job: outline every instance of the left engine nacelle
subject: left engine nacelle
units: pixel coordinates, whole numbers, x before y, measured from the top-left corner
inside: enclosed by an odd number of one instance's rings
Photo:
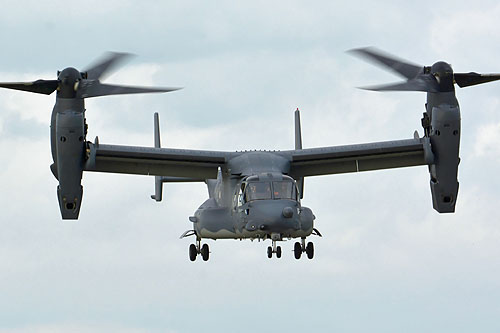
[[[458,167],[460,160],[459,156],[460,134],[460,111],[458,106],[441,105],[432,109],[431,130],[430,140],[435,159],[433,164],[429,165],[429,170],[431,178],[430,183],[433,205],[434,209],[441,213],[454,213],[456,201],[459,185],[457,178],[458,172]]]
[[[63,219],[77,219],[79,214],[83,192],[83,187],[81,184],[85,154],[85,122],[83,112],[68,110],[56,113],[56,148],[57,172],[59,183],[57,191],[61,214]]]

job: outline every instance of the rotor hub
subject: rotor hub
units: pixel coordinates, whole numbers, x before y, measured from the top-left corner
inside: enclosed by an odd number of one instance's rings
[[[58,73],[58,80],[59,84],[58,89],[58,96],[64,98],[74,98],[76,95],[76,91],[79,83],[82,78],[81,74],[76,68],[68,67]]]

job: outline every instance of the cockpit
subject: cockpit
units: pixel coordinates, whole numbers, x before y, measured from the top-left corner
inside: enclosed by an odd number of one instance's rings
[[[250,201],[261,200],[276,200],[285,199],[297,201],[298,195],[295,182],[290,176],[280,175],[280,177],[265,177],[253,176],[249,177],[242,182],[239,194],[239,203],[240,205]]]

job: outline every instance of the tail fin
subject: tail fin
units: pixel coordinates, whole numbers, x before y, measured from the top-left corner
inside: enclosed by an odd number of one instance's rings
[[[301,150],[302,148],[302,140],[301,129],[300,116],[300,112],[298,108],[295,112],[295,150]],[[304,178],[302,177],[297,179],[296,179],[300,196],[301,200],[303,198],[304,184]]]
[[[205,182],[205,179],[199,178],[178,177],[168,176],[155,176],[155,194],[151,195],[152,199],[158,202],[162,201],[163,183],[169,183],[190,182]],[[154,113],[154,142],[155,148],[161,148],[160,134],[159,123],[159,117],[158,113]]]
[[[159,115],[156,111],[154,114],[154,144],[155,148],[161,148],[160,134],[159,123]],[[162,201],[162,192],[163,184],[162,177],[160,176],[155,176],[155,194],[151,196],[152,199],[157,201],[158,202]]]

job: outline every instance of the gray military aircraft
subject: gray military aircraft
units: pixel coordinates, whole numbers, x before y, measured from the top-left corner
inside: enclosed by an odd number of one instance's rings
[[[267,257],[281,257],[282,251],[277,241],[300,238],[294,245],[294,256],[298,260],[304,252],[310,260],[314,255],[313,242],[305,243],[308,236],[321,234],[314,226],[315,217],[310,209],[301,205],[305,177],[332,174],[424,165],[428,165],[433,208],[440,213],[454,213],[458,190],[457,174],[459,162],[460,112],[454,89],[454,82],[463,87],[500,79],[500,74],[454,73],[450,65],[440,61],[429,67],[411,64],[372,48],[361,48],[352,52],[387,67],[407,80],[401,83],[367,88],[378,91],[427,91],[426,109],[422,121],[424,137],[419,137],[416,131],[412,139],[361,144],[303,149],[302,145],[299,110],[295,111],[295,149],[283,151],[249,151],[231,152],[161,148],[158,113],[154,118],[154,147],[125,146],[100,144],[97,138],[94,143],[86,140],[87,131],[84,98],[108,95],[173,91],[179,88],[144,88],[102,84],[99,80],[127,55],[114,52],[82,72],[70,67],[58,73],[58,80],[40,80],[23,83],[0,83],[0,87],[44,94],[50,94],[57,90],[56,102],[52,113],[51,124],[52,172],[59,182],[57,192],[62,219],[78,219],[83,191],[81,180],[83,171],[104,172],[149,175],[155,175],[155,194],[150,197],[161,202],[163,182],[206,182],[210,196],[189,219],[193,224],[193,229],[186,231],[180,238],[196,235],[196,243],[189,246],[189,258],[193,262],[199,254],[205,262],[210,257],[208,244],[201,244],[202,239],[245,239],[272,240],[272,245],[267,248]]]

